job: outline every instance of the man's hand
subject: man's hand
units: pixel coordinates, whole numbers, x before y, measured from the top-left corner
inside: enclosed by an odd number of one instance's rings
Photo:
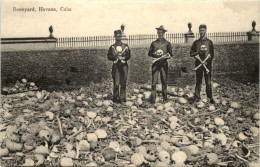
[[[166,53],[169,55],[162,58],[163,59],[170,59],[172,57],[168,54],[170,53]]]
[[[206,51],[204,50],[199,50],[199,54],[202,55],[206,54]]]
[[[153,55],[157,58],[161,57],[160,56],[160,54],[159,56],[157,52],[154,52]]]
[[[118,56],[118,59],[121,60],[125,60],[125,57],[121,56]]]

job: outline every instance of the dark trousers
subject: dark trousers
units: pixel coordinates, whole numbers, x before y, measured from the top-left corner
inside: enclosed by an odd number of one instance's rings
[[[204,76],[206,87],[206,93],[207,97],[211,99],[212,97],[211,79],[211,73],[212,67],[211,63],[206,65],[210,72],[207,74],[205,69],[202,65],[199,69],[196,70],[196,82],[195,93],[195,97],[196,99],[200,99],[200,95],[202,83],[203,74],[204,72]],[[197,66],[201,63],[195,62],[195,65]]]
[[[118,102],[125,101],[126,99],[126,85],[128,73],[128,66],[125,62],[125,64],[121,64],[115,63],[117,64],[113,64],[112,69],[113,87],[113,100],[114,102]],[[120,93],[119,91],[120,88]]]
[[[168,67],[168,62],[165,60],[157,62],[152,65],[152,84],[151,97],[150,99],[151,103],[155,103],[156,97],[156,86],[158,78],[159,72],[160,74],[160,75],[162,86],[162,91],[163,99],[166,100],[167,100],[167,83]]]

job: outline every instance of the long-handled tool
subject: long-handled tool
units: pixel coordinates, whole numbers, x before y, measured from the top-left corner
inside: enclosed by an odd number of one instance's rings
[[[210,57],[211,56],[207,56],[205,60],[201,61],[201,59],[197,59],[202,62],[200,63],[202,64],[198,65],[198,66],[192,70],[196,70],[195,71],[203,65],[203,66],[206,70],[206,73],[209,73],[210,72],[206,65],[204,64]]]

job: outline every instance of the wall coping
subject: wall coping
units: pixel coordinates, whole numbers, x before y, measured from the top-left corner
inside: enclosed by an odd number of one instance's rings
[[[38,49],[19,50],[10,50],[2,51],[1,49],[1,53],[6,52],[17,52],[34,51],[54,51],[71,50],[106,50],[110,47],[108,46],[101,46],[99,47],[67,47],[69,48],[64,47],[58,48]],[[230,42],[218,42],[213,44],[216,45],[224,45],[241,44],[259,44],[259,41],[239,41],[235,42],[234,41]],[[189,43],[181,43],[179,44],[172,44],[173,47],[183,47],[190,46],[193,44]],[[148,48],[151,46],[149,45],[129,45],[130,48]],[[54,39],[56,40],[55,37]],[[48,39],[50,39],[49,37]]]

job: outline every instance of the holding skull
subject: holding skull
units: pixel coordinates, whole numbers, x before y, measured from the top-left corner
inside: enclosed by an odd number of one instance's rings
[[[167,30],[165,30],[163,26],[158,27],[160,28],[156,28],[157,32],[158,38],[157,40],[153,41],[150,47],[148,55],[149,56],[153,58],[152,69],[152,89],[151,94],[150,101],[152,104],[155,103],[156,95],[156,86],[158,78],[159,72],[160,74],[162,85],[162,93],[164,102],[167,102],[167,82],[168,68],[168,64],[167,59],[171,58],[173,56],[172,54],[172,50],[171,43],[164,38],[164,35]]]
[[[154,53],[159,57],[161,57],[163,54],[163,50],[159,49]]]
[[[201,45],[200,48],[199,54],[194,57],[199,60],[202,64],[207,65],[207,60],[211,57],[210,54],[207,54],[207,46],[205,45]],[[210,72],[208,71],[210,70],[207,70],[207,69],[208,68],[204,66],[206,69],[206,71]]]
[[[127,62],[130,58],[131,57],[131,53],[128,45],[124,43],[121,42],[122,33],[121,30],[116,30],[115,32],[114,30],[115,44],[111,45],[108,51],[107,56],[108,60],[112,61],[113,63],[112,68],[113,88],[113,102],[118,103],[126,102],[126,85],[128,73],[128,66]]]
[[[206,55],[207,51],[207,46],[205,45],[201,45],[200,48],[200,54],[202,55]]]
[[[202,80],[203,76],[204,75],[206,87],[206,92],[207,96],[210,100],[210,103],[215,103],[215,102],[212,95],[211,80],[212,65],[212,61],[214,57],[214,49],[213,42],[209,39],[206,37],[207,26],[203,24],[199,26],[199,28],[200,38],[194,42],[191,48],[190,53],[190,57],[194,57],[195,59],[195,64],[196,68],[193,70],[196,70],[196,78],[195,97],[194,101],[198,101],[202,98],[200,98],[200,93],[202,84]]]

